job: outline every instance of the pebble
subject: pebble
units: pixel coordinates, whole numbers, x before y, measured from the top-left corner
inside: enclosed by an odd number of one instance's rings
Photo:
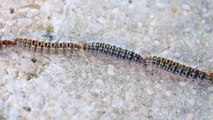
[[[155,40],[154,43],[155,45],[159,45],[161,43],[157,40]]]
[[[102,24],[105,24],[106,22],[105,18],[104,17],[101,17],[97,18],[97,21]]]
[[[183,87],[184,86],[186,86],[186,82],[179,82],[179,85]]]
[[[193,113],[189,113],[186,117],[186,119],[184,120],[194,120],[194,114]]]
[[[98,79],[94,82],[98,85],[103,85],[103,80],[102,79]]]
[[[190,92],[194,95],[198,94],[197,93],[197,90],[193,90]]]
[[[189,5],[185,4],[183,4],[182,7],[184,10],[188,10],[189,11],[191,9]]]
[[[154,89],[152,88],[147,88],[146,91],[148,95],[154,95],[155,93]]]
[[[207,13],[208,11],[208,9],[207,8],[203,8],[202,11],[203,13]]]
[[[194,106],[196,104],[196,100],[195,99],[191,99],[190,101],[189,99],[189,104],[190,106]]]
[[[168,96],[171,96],[172,95],[172,91],[167,91],[164,93]]]
[[[164,89],[163,88],[162,84],[156,83],[155,85],[155,89],[160,90]]]
[[[110,75],[114,75],[114,66],[112,65],[108,65],[108,74]]]
[[[22,58],[20,61],[20,69],[27,74],[35,74],[36,72],[36,66],[31,60],[31,59],[26,58]]]

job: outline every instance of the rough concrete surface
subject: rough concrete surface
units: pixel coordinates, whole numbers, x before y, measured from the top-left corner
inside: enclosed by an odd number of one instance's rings
[[[163,120],[213,120],[213,85],[204,81],[187,79],[155,68],[149,69],[142,65],[94,53],[85,52],[81,51],[69,56],[35,53],[31,51],[17,47],[4,48],[0,53],[0,119],[15,120],[37,120],[39,119],[44,120],[53,119],[57,120],[84,119],[102,119],[109,120],[113,119],[120,120],[126,119]],[[106,42],[132,50],[144,56],[151,55],[166,57],[173,60],[208,72],[213,71],[213,1],[211,0],[109,0],[4,0],[0,0],[0,35],[1,39],[13,39],[17,37],[22,37],[47,41],[72,41],[78,43],[82,43],[90,41]]]

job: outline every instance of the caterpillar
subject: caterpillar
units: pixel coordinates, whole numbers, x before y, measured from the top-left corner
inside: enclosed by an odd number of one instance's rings
[[[15,46],[16,45],[15,41],[7,40],[0,40],[0,49],[1,51],[3,47]]]
[[[22,38],[16,38],[15,40],[18,45],[23,47],[25,48],[27,47],[29,49],[33,49],[34,52],[38,51],[42,53],[42,52],[46,52],[48,53],[52,52],[56,54],[60,52],[61,50],[64,54],[68,51],[70,51],[72,53],[74,51],[78,51],[83,48],[82,47],[82,46],[78,44],[70,42],[69,43],[63,42],[64,43],[53,42],[49,42],[34,40]]]
[[[83,44],[83,45],[70,42],[66,43],[67,42],[58,43],[60,42],[48,42],[42,41],[23,38],[17,38],[13,40],[0,40],[0,49],[1,51],[3,47],[16,46],[20,46],[24,48],[32,49],[33,51],[52,53],[50,52],[57,54],[62,51],[65,55],[67,52],[72,53],[74,52],[72,51],[78,51],[82,50],[87,51],[94,51],[126,60],[131,61],[133,61],[137,63],[142,63],[145,65],[151,64],[169,72],[180,75],[181,76],[185,76],[186,78],[201,79],[201,80],[205,79],[210,80],[213,82],[213,73],[208,73],[179,63],[162,57],[153,56],[147,57],[143,57],[140,55],[132,51],[127,50],[116,46],[104,43],[96,42],[87,43]]]
[[[104,43],[94,42],[90,42],[92,43],[86,43],[83,45],[83,49],[86,51],[95,51],[108,55],[115,56],[115,57],[124,59],[129,61],[133,61],[139,63],[145,63],[145,59],[140,55],[135,53],[135,52],[120,48],[121,47],[117,47],[114,45],[112,45]]]
[[[203,80],[204,79],[213,81],[213,73],[209,73],[209,74],[200,70],[184,65],[173,61],[162,57],[152,56],[150,57],[145,58],[147,64],[151,63],[153,65],[165,70],[174,74],[177,74],[181,76],[185,76],[187,78],[191,77],[191,78],[195,79],[199,79]]]

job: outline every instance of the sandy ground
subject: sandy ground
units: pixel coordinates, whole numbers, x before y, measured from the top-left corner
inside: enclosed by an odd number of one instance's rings
[[[78,119],[123,119],[134,119],[163,120],[167,119],[171,120],[213,120],[213,85],[203,81],[186,79],[155,68],[149,69],[142,65],[94,53],[85,52],[81,51],[74,54],[70,57],[59,55],[35,53],[31,51],[16,47],[18,48],[6,48],[0,51],[0,119],[14,120],[19,119],[23,120],[54,119],[59,120]],[[144,56],[155,55],[169,58],[175,61],[206,71],[213,71],[213,0],[176,0],[172,1],[160,0],[94,0],[90,1],[84,0],[42,0],[38,1],[28,0],[0,0],[0,39],[13,39],[17,37],[22,37],[42,40],[47,41],[70,41],[81,43],[92,41],[104,42],[116,45],[136,52]]]

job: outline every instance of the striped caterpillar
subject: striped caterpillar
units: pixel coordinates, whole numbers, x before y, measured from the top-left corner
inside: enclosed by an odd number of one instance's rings
[[[197,78],[202,80],[204,79],[213,81],[213,73],[209,73],[209,74],[200,70],[184,65],[173,61],[162,57],[152,56],[154,57],[148,57],[147,56],[146,61],[148,64],[151,63],[153,65],[170,72],[174,74],[177,74],[181,76],[185,76],[187,78],[192,77],[190,78],[196,79],[197,79]]]
[[[95,51],[108,55],[114,56],[118,58],[121,58],[126,60],[133,61],[139,63],[145,63],[145,61],[143,57],[138,54],[137,54],[134,52],[124,49],[120,48],[121,47],[117,47],[114,45],[107,44],[105,43],[94,42],[90,43],[87,43],[83,45],[83,49],[86,51]]]
[[[0,40],[0,49],[1,51],[3,47],[15,46],[16,45],[15,41],[5,40]]]
[[[213,82],[213,73],[207,73],[197,69],[181,64],[165,58],[161,57],[153,56],[144,58],[140,55],[128,50],[117,47],[115,45],[111,45],[109,44],[96,42],[86,43],[82,45],[70,42],[69,43],[63,42],[64,43],[52,42],[47,42],[41,41],[22,38],[16,38],[16,39],[12,41],[8,40],[0,40],[0,50],[4,47],[14,46],[18,45],[24,48],[33,49],[33,51],[43,52],[47,52],[48,53],[52,52],[56,54],[61,50],[64,54],[68,52],[73,53],[73,51],[78,51],[82,50],[89,51],[94,51],[102,53],[107,55],[114,56],[118,58],[121,58],[125,60],[132,61],[139,63],[143,63],[146,65],[150,63],[153,65],[170,72],[174,74],[177,74],[181,76],[185,76],[186,78],[201,79],[201,80],[205,79],[210,80]]]
[[[62,42],[64,43],[52,42],[47,42],[35,40],[28,39],[22,38],[16,38],[15,40],[17,44],[17,45],[21,46],[25,48],[28,47],[26,48],[32,49],[36,52],[37,51],[42,52],[40,53],[45,52],[50,53],[51,51],[56,54],[60,51],[63,51],[64,55],[67,51],[70,51],[72,53],[74,51],[78,51],[83,48],[82,47],[82,46],[78,44],[74,43],[68,43]]]

